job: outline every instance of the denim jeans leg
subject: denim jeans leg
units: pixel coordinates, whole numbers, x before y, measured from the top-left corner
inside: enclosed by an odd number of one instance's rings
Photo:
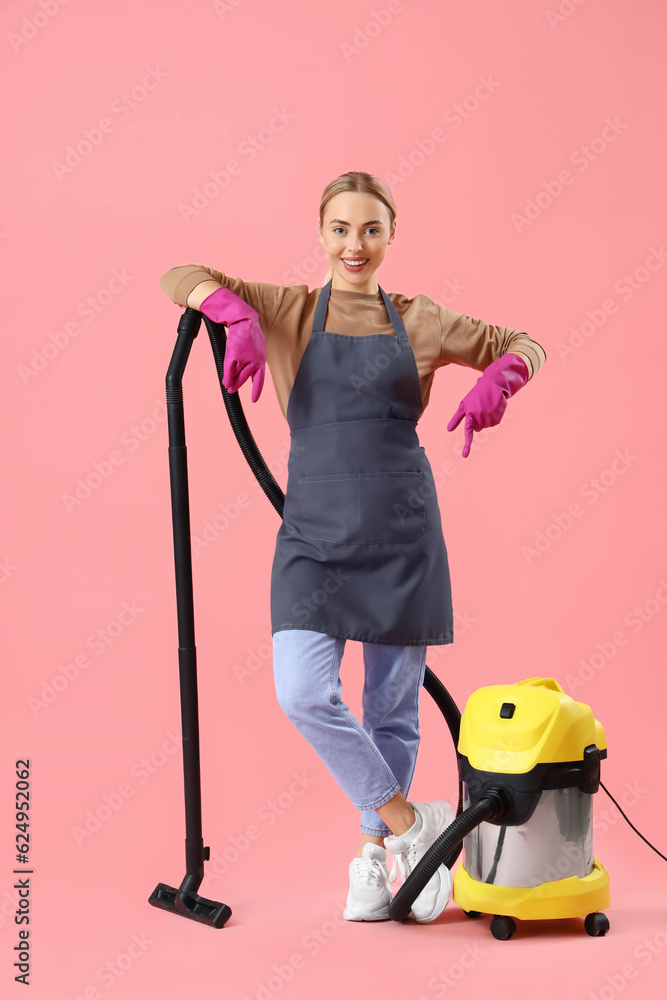
[[[363,725],[389,766],[406,798],[414,775],[420,741],[419,699],[425,673],[427,646],[399,646],[365,643],[363,649],[365,680],[362,698]],[[388,836],[391,832],[375,810],[365,810],[361,816],[361,832],[377,836]]]
[[[273,663],[276,694],[281,708],[310,744],[358,811],[370,810],[390,800],[399,790],[398,782],[379,749],[365,729],[342,700],[342,684],[339,673],[346,639],[312,630],[284,629],[273,634]]]

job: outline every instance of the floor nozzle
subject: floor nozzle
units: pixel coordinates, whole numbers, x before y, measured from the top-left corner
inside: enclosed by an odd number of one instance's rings
[[[194,892],[187,892],[159,883],[147,901],[152,905],[197,921],[216,928],[222,928],[231,915],[231,909],[227,904],[205,898]]]

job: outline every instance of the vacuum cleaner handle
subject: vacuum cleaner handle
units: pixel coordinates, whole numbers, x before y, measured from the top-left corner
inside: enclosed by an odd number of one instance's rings
[[[186,836],[185,840],[186,874],[178,888],[159,882],[149,899],[151,905],[217,928],[222,928],[231,915],[231,909],[227,904],[200,896],[197,891],[204,877],[204,862],[210,859],[210,849],[203,843],[202,826],[197,669],[195,638],[188,478],[182,385],[182,379],[192,345],[201,324],[201,313],[187,308],[179,319],[177,340],[168,369],[166,381],[170,481],[178,625],[178,653],[181,711]]]

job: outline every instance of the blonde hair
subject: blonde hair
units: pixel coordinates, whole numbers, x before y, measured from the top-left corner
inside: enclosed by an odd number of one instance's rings
[[[397,214],[397,210],[391,194],[389,190],[382,180],[375,176],[363,171],[350,171],[341,175],[327,185],[322,195],[319,212],[319,225],[321,229],[326,206],[330,199],[341,192],[350,191],[372,194],[385,204],[389,211],[392,226]],[[330,268],[324,283],[326,284],[332,277],[334,268]]]

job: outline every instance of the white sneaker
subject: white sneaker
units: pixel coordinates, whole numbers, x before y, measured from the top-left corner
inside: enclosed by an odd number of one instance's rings
[[[350,886],[343,916],[346,920],[368,921],[389,919],[389,905],[392,899],[392,894],[389,882],[389,874],[385,863],[387,855],[385,847],[369,842],[364,845],[362,856],[354,858],[349,866]]]
[[[412,827],[399,837],[393,836],[383,838],[388,851],[394,855],[394,862],[389,881],[395,880],[396,864],[400,868],[403,884],[427,851],[444,830],[453,822],[455,815],[453,807],[446,801],[435,801],[428,803],[409,803],[415,811],[416,819]],[[450,898],[452,883],[449,870],[442,863],[413,903],[411,909],[413,915],[418,922],[429,922],[437,918],[444,910]]]

